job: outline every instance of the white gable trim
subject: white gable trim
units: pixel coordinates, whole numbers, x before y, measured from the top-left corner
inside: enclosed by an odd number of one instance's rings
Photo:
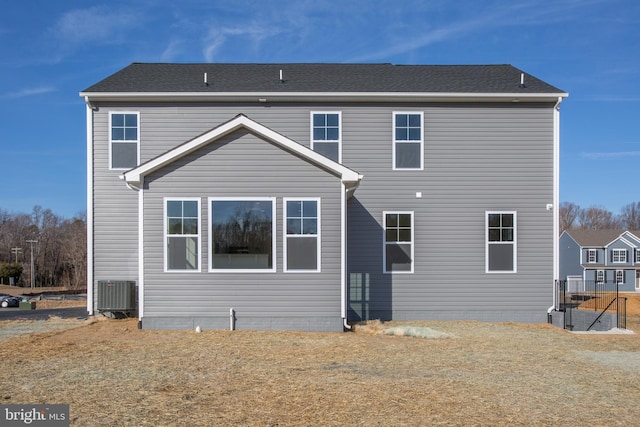
[[[295,153],[315,164],[337,174],[349,189],[354,189],[362,179],[362,175],[322,155],[252,120],[242,113],[231,120],[173,149],[122,174],[121,177],[127,184],[140,186],[145,176],[173,162],[224,136],[242,128],[249,130],[285,149]]]

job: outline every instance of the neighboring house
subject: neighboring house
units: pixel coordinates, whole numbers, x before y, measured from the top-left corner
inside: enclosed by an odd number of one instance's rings
[[[604,230],[566,230],[561,234],[559,251],[560,263],[560,280],[568,280],[572,291],[579,291],[581,286],[586,282],[599,283],[616,283],[619,291],[640,291],[640,231]]]
[[[384,64],[133,64],[81,92],[87,104],[89,277],[88,310],[93,315],[99,310],[97,286],[109,281],[128,281],[138,286],[137,311],[142,328],[204,328],[340,330],[349,322],[370,319],[428,319],[545,322],[547,310],[553,303],[553,285],[557,272],[559,105],[568,94],[509,65],[399,66]]]

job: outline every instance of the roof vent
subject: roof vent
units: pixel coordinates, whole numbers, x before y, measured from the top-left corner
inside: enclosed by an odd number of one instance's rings
[[[525,88],[526,86],[524,82],[524,78],[525,74],[521,72],[520,81],[519,87],[521,88]]]
[[[283,75],[283,71],[281,68],[279,72],[279,77],[280,83],[284,83]]]
[[[207,72],[205,72],[203,78],[203,82],[205,86],[208,86],[209,85],[208,81],[208,77]]]

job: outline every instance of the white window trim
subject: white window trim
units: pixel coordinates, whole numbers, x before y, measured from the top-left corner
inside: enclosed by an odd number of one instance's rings
[[[164,246],[163,250],[164,264],[164,273],[197,273],[201,272],[202,264],[201,229],[201,221],[202,217],[201,208],[201,199],[192,197],[165,197],[163,200],[163,222]],[[167,232],[168,227],[167,220],[167,203],[170,201],[197,201],[198,219],[198,235],[187,235],[183,234],[179,235],[169,235]],[[190,270],[186,269],[168,269],[167,254],[168,238],[172,236],[175,237],[197,237],[198,257],[198,265],[197,269]]]
[[[208,272],[213,273],[255,273],[276,272],[277,262],[277,254],[276,237],[277,228],[276,205],[276,197],[209,197],[208,200],[208,259]],[[213,261],[212,218],[213,213],[212,204],[215,201],[271,201],[272,205],[272,269],[214,269],[212,265]]]
[[[415,258],[414,254],[415,242],[415,232],[414,211],[383,211],[382,216],[383,229],[382,238],[383,252],[382,265],[384,274],[414,274]],[[408,242],[394,242],[386,243],[386,216],[389,214],[410,214],[411,218],[411,269],[408,271],[387,271],[386,266],[386,251],[388,245],[400,243],[405,244]]]
[[[627,262],[627,250],[625,249],[611,248],[613,249],[610,249],[612,253],[612,261],[610,261],[614,264],[626,264]],[[617,254],[618,256],[618,260],[615,259]],[[621,259],[624,258],[624,260]]]
[[[595,249],[587,249],[587,264],[593,264],[597,263],[597,250]],[[593,254],[593,262],[591,259],[591,254]]]
[[[606,279],[606,275],[605,270],[598,269],[600,270],[596,270],[596,275],[595,280],[596,278],[596,283],[605,283]],[[602,280],[600,280],[599,276],[602,276]]]
[[[129,170],[132,168],[112,168],[112,143],[135,143],[137,148],[136,152],[137,152],[136,166],[140,165],[140,135],[141,131],[140,116],[140,112],[136,111],[109,111],[108,130],[108,166],[109,170]],[[112,138],[112,116],[115,114],[131,114],[137,116],[137,138],[135,141],[131,140],[126,140],[122,141],[120,140],[114,141]]]
[[[624,270],[616,270],[615,272],[616,284],[624,284]],[[618,277],[620,274],[621,278]]]
[[[336,142],[338,145],[338,163],[342,163],[342,111],[310,111],[310,145],[311,149],[315,151],[314,146],[315,142],[322,143],[331,143]],[[338,114],[338,140],[314,140],[314,114]]]
[[[485,273],[492,274],[512,274],[517,273],[517,267],[518,263],[517,254],[517,230],[518,226],[517,217],[517,211],[485,211]],[[513,214],[513,242],[491,242],[491,244],[513,244],[513,270],[490,270],[489,267],[489,214]]]
[[[321,198],[297,197],[285,197],[283,200],[283,222],[283,271],[290,273],[308,273],[321,272]],[[317,233],[314,235],[287,235],[287,201],[317,201]],[[288,270],[287,247],[288,238],[309,237],[315,236],[317,240],[317,268],[312,270],[306,270],[298,269]]]
[[[424,111],[394,111],[392,114],[392,170],[405,171],[415,171],[424,170],[424,136],[425,132],[424,117]],[[420,117],[421,126],[420,141],[396,141],[396,115],[406,115],[404,114],[419,115]],[[420,164],[419,168],[396,168],[396,143],[420,143]]]

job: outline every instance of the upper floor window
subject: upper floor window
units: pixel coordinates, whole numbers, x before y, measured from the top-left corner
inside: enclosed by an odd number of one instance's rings
[[[627,250],[625,249],[612,249],[611,252],[611,261],[614,263],[626,263],[627,261]]]
[[[598,253],[596,249],[587,249],[587,263],[597,263],[598,261]]]
[[[516,212],[486,212],[486,272],[511,272],[515,273],[517,269],[517,257],[516,236],[517,232],[516,223]]]
[[[311,119],[312,124],[311,135],[311,148],[315,151],[341,164],[341,112],[311,112]]]
[[[200,241],[200,199],[165,199],[165,271],[187,270],[200,271],[200,257],[199,253]]]
[[[284,198],[284,204],[285,208],[284,271],[320,271],[320,211],[319,207],[320,203],[320,199],[288,199]]]
[[[275,271],[275,198],[242,198],[210,198],[210,237],[209,258],[211,271]]]
[[[636,263],[640,263],[640,250],[636,249],[635,248],[635,252],[636,258],[635,256],[636,260],[635,258]]]
[[[423,112],[393,112],[393,169],[398,170],[408,169],[409,170],[423,170]]]
[[[384,244],[383,248],[384,256],[384,265],[383,269],[384,273],[413,273],[414,266],[413,265],[414,253],[413,212],[383,212]]]
[[[137,166],[139,161],[139,112],[111,112],[109,116],[110,166],[111,169],[130,169]]]

